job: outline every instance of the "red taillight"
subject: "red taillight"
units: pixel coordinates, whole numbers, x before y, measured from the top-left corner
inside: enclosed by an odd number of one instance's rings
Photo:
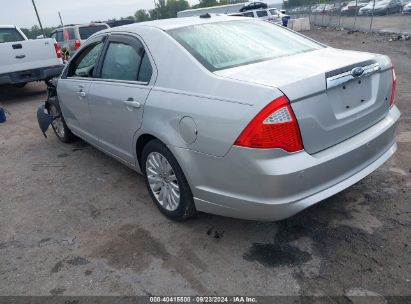
[[[80,48],[81,44],[80,40],[76,40],[75,43],[74,47],[76,50]]]
[[[395,94],[396,88],[396,76],[395,72],[394,65],[392,65],[392,82],[393,80],[392,86],[392,90],[390,100],[390,105],[391,107],[394,103]]]
[[[289,152],[295,152],[303,149],[303,145],[297,121],[287,98],[288,97],[282,96],[272,102],[258,113],[257,115],[248,125],[243,131],[235,142],[234,145],[255,148],[261,148],[265,149],[270,148],[280,148]]]
[[[57,57],[58,58],[62,58],[62,55],[60,47],[59,47],[57,42],[54,43],[55,50]]]

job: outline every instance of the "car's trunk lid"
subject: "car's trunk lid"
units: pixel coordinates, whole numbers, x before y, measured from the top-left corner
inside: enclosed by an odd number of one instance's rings
[[[392,84],[391,65],[388,57],[374,54],[350,51],[346,51],[330,48],[324,49],[258,63],[215,72],[217,75],[234,79],[279,88],[289,99],[299,124],[305,150],[312,154],[344,141],[371,126],[383,118],[388,113]],[[350,72],[357,67],[363,68],[363,74],[354,78]]]

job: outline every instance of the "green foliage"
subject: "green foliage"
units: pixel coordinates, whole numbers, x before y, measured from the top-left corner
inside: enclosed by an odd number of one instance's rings
[[[135,20],[135,22],[140,22],[158,19],[174,18],[177,17],[177,12],[185,10],[190,8],[190,6],[187,0],[154,0],[155,4],[155,8],[148,11],[143,9],[138,9],[133,16],[123,17],[119,20],[129,19],[127,20]],[[245,0],[199,0],[199,4],[191,6],[191,8],[207,7],[245,2]],[[39,26],[35,25],[30,28],[22,28],[22,30],[26,35],[30,39],[34,39],[38,36],[43,34]],[[58,27],[48,27],[44,29],[47,38],[49,37],[52,31]],[[310,0],[288,0],[291,1],[296,1],[301,2],[308,1]],[[116,21],[116,19],[114,18],[108,21]]]
[[[322,3],[330,2],[331,1],[323,0],[289,0],[284,3],[286,5],[284,6],[290,8],[292,7],[314,5]],[[342,0],[340,1],[343,2]]]
[[[148,12],[147,11],[143,9],[138,9],[140,10],[137,10],[134,16],[134,18],[136,22],[142,22],[150,20],[150,16]]]
[[[39,26],[35,25],[29,29],[25,28],[21,28],[21,29],[26,36],[30,39],[36,39],[37,36],[43,35],[43,34]],[[45,36],[48,37],[49,37],[52,31],[56,29],[58,27],[46,27],[44,28]]]
[[[177,12],[180,11],[188,9],[190,7],[188,2],[185,0],[158,0],[156,1],[155,2],[155,8],[149,11],[150,19],[154,20],[157,19],[175,18],[177,16]]]
[[[215,0],[199,0],[199,7],[210,7],[220,5],[220,3]]]

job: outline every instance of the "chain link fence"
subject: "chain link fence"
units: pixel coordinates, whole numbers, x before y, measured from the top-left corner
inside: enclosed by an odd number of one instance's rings
[[[369,2],[360,0],[348,1],[334,0],[310,5],[288,8],[285,12],[293,18],[309,18],[311,26],[325,26],[356,31],[356,30],[368,32],[383,32],[400,34],[404,39],[408,39],[411,32],[411,0],[373,0]]]

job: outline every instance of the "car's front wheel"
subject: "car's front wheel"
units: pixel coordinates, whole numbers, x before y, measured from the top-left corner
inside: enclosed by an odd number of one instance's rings
[[[60,107],[57,100],[53,99],[48,101],[47,109],[49,114],[53,117],[53,122],[51,123],[53,130],[60,141],[67,143],[73,142],[76,138],[75,136],[70,130],[67,126],[62,114]]]
[[[147,187],[150,195],[162,213],[168,217],[175,220],[183,220],[193,216],[196,212],[191,191],[183,172],[177,161],[168,148],[164,144],[157,140],[152,140],[143,147],[141,163],[144,174]]]

